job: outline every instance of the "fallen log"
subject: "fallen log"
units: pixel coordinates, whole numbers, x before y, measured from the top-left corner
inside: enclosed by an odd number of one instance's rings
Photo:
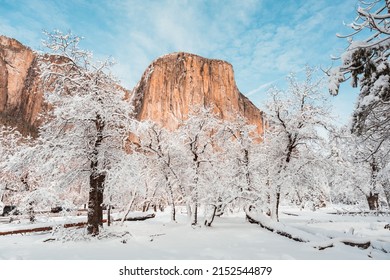
[[[272,226],[263,222],[258,219],[256,219],[252,216],[250,214],[247,210],[246,212],[246,217],[249,222],[254,224],[258,224],[261,227],[268,230],[269,231],[274,232],[280,235],[288,238],[298,242],[309,242],[306,240],[304,240],[301,238],[294,236],[291,234],[287,232],[280,229],[273,228]]]
[[[344,210],[342,211],[338,210],[335,212],[328,212],[328,214],[335,215],[350,215],[354,216],[357,215],[361,215],[365,216],[370,215],[376,216],[380,215],[384,216],[388,216],[390,215],[390,211],[381,211],[377,210],[365,211],[350,211]]]
[[[353,240],[346,238],[340,237],[342,238],[337,238],[331,239],[329,240],[313,246],[315,248],[319,250],[323,250],[325,249],[334,247],[337,242],[353,247],[355,247],[363,249],[368,249],[370,246],[374,248],[372,245],[371,241],[365,239],[359,240],[355,238]]]
[[[17,234],[21,234],[39,232],[50,231],[54,229],[56,227],[54,226],[47,226],[45,227],[40,227],[28,229],[24,229],[16,230],[5,232],[0,232],[0,236]],[[72,223],[61,225],[65,228],[76,227],[82,227],[87,225],[87,223],[85,222],[80,222],[78,223]]]
[[[325,250],[325,249],[334,247],[333,243],[330,244],[325,246],[314,246],[314,248],[317,248],[319,250]]]
[[[127,217],[123,220],[126,221],[141,221],[146,220],[152,218],[156,217],[155,216],[155,214],[153,213],[149,214],[148,214],[144,216],[132,217]],[[116,221],[120,221],[123,219],[115,219],[117,220],[113,220]]]
[[[36,232],[49,231],[53,229],[53,227],[38,227],[40,228],[24,229],[16,230],[4,232],[0,232],[0,236],[9,235],[18,234],[31,233]]]
[[[323,250],[325,249],[334,247],[335,243],[339,242],[346,245],[363,249],[367,249],[372,246],[371,240],[363,239],[361,240],[353,238],[353,239],[346,237],[345,239],[344,237],[331,239],[318,243],[320,244],[314,245],[318,242],[314,242],[309,238],[305,238],[297,236],[297,234],[293,234],[288,232],[288,228],[281,223],[268,220],[264,220],[269,218],[264,217],[264,219],[260,216],[256,217],[249,212],[251,211],[246,211],[246,218],[250,223],[257,224],[261,227],[277,234],[288,238],[298,242],[311,243],[313,247],[319,250]]]
[[[69,223],[61,225],[51,226],[40,227],[27,229],[23,229],[8,231],[0,232],[0,236],[10,235],[17,234],[22,234],[40,232],[51,231],[58,226],[66,228],[79,227],[83,227],[87,226],[88,222],[79,222],[77,223]],[[126,221],[141,221],[155,217],[154,213],[150,214],[148,214],[144,216],[130,217],[126,218],[125,222]],[[102,223],[106,223],[108,219],[104,219],[103,218]],[[116,219],[113,221],[121,221],[121,219]]]
[[[356,247],[360,248],[365,249],[369,248],[371,246],[371,242],[369,241],[363,242],[365,241],[359,242],[360,241],[355,242],[357,241],[352,242],[350,241],[345,241],[341,240],[339,241],[346,245],[353,246],[351,247]]]

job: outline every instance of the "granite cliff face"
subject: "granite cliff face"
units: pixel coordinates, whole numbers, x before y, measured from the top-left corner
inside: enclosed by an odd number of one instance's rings
[[[41,62],[48,61],[58,64],[66,62],[66,58],[56,55],[38,54],[14,39],[3,36],[0,36],[0,124],[8,125],[17,127],[19,131],[26,135],[37,136],[39,126],[42,122],[40,115],[48,111],[50,106],[44,101],[43,94],[43,85],[40,77],[41,71],[40,66]],[[118,85],[118,89],[123,92],[123,96],[129,92]]]
[[[244,116],[250,124],[255,124],[260,135],[263,131],[263,113],[239,92],[235,83],[232,65],[224,61],[208,59],[190,53],[174,53],[158,58],[148,67],[137,86],[130,93],[120,87],[135,108],[135,114],[138,120],[152,120],[172,130],[176,128],[182,119],[186,119],[193,106],[214,107],[214,112],[224,119],[234,120],[238,114]],[[43,91],[40,79],[39,60],[52,58],[47,56],[40,56],[14,39],[0,36],[0,123],[8,125],[17,126],[22,133],[36,135],[38,127],[40,123],[39,114],[44,112],[47,106],[43,101]]]
[[[166,55],[157,59],[147,68],[138,84],[133,90],[132,97],[132,101],[136,110],[137,118],[141,120],[152,120],[172,130],[176,128],[181,120],[185,119],[193,106],[197,106],[212,107],[215,113],[223,119],[234,120],[239,113],[246,118],[250,124],[256,125],[258,134],[263,133],[263,113],[248,99],[240,93],[235,83],[232,65],[224,61],[204,58],[193,54],[185,53],[180,52]]]
[[[43,92],[39,78],[39,71],[37,66],[38,62],[38,56],[32,50],[13,39],[2,36],[0,36],[0,123],[8,125],[16,126],[24,133],[29,133],[34,135],[39,124],[38,116],[42,109]]]

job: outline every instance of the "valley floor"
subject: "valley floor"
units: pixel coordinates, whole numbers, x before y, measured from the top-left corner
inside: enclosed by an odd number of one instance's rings
[[[300,243],[274,233],[246,221],[244,213],[232,214],[218,218],[214,221],[213,226],[208,228],[204,226],[193,228],[189,225],[186,215],[178,214],[178,223],[171,223],[169,212],[157,213],[156,218],[134,222],[127,222],[122,226],[117,222],[110,227],[105,226],[100,239],[86,237],[83,233],[86,229],[64,229],[60,227],[56,231],[0,236],[0,259],[55,260],[90,260],[109,259],[113,260],[136,259],[176,259],[180,260],[191,259],[266,259],[270,260],[291,259],[308,260],[315,259],[326,260],[340,259],[344,260],[367,259],[384,259],[390,260],[390,229],[385,229],[385,225],[390,223],[390,215],[340,215],[328,214],[335,209],[324,209],[314,212],[289,208],[282,208],[281,221],[290,228],[311,235],[316,242]],[[0,224],[0,232],[24,228],[30,228],[63,223],[65,219],[73,222],[85,219],[85,217],[67,217],[45,218],[41,217],[36,224],[31,225],[26,221],[20,221]],[[341,242],[336,242],[341,238],[355,240],[369,240],[372,245],[366,249],[346,245]],[[334,239],[333,247],[319,250],[317,245]]]

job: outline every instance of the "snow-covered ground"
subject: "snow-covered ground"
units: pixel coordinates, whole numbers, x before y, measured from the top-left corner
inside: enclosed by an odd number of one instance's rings
[[[59,228],[52,232],[46,232],[0,236],[0,259],[39,259],[43,260],[58,259],[63,260],[76,259],[111,259],[115,260],[126,259],[261,259],[277,260],[282,259],[301,259],[305,260],[318,259],[346,259],[350,260],[359,259],[390,259],[390,230],[383,227],[390,222],[390,216],[360,215],[353,216],[328,214],[332,209],[326,209],[314,212],[282,207],[281,222],[296,234],[304,233],[305,237],[309,236],[313,242],[301,243],[276,234],[253,224],[248,223],[243,212],[220,217],[215,220],[212,227],[208,228],[203,226],[194,228],[189,225],[186,215],[178,214],[178,223],[171,223],[169,212],[157,213],[156,218],[134,222],[125,222],[122,227],[118,221],[110,227],[105,226],[100,239],[86,237],[82,234],[86,229],[63,229]],[[64,217],[39,218],[37,224],[31,225],[26,221],[21,221],[9,223],[0,223],[0,232],[34,227],[51,226],[64,222]],[[371,242],[371,247],[363,249],[346,245],[337,240],[367,240]],[[66,222],[77,222],[85,220],[85,217],[68,217]],[[333,247],[319,250],[317,244],[328,244],[333,242]]]

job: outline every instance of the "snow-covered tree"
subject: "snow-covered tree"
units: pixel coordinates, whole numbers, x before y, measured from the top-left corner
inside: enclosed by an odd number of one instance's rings
[[[26,142],[22,135],[14,128],[0,125],[0,200],[1,204],[7,197],[11,197],[13,193],[18,191],[21,183],[21,179],[17,178],[16,174],[7,168],[9,163],[14,155],[21,149],[24,142]],[[27,141],[30,139],[26,139]]]
[[[136,210],[138,206],[144,202],[140,197],[145,197],[145,184],[143,175],[148,166],[144,165],[145,161],[144,159],[145,155],[137,152],[133,151],[125,155],[119,160],[114,162],[111,166],[110,172],[107,175],[105,185],[105,196],[103,202],[109,209],[113,206],[120,211],[125,211],[121,221],[123,222],[131,210]],[[108,214],[108,219],[110,218]]]
[[[389,155],[386,150],[382,153],[380,153],[381,155],[378,160],[379,169],[377,178],[379,183],[381,184],[388,208],[390,209],[390,160]]]
[[[45,177],[45,184],[54,184],[58,189],[69,188],[74,188],[88,193],[88,233],[94,235],[99,234],[99,226],[102,222],[102,207],[104,190],[106,186],[106,179],[113,165],[122,159],[126,154],[125,149],[133,121],[131,117],[132,111],[130,104],[124,100],[124,93],[107,72],[112,63],[107,61],[93,64],[91,54],[79,48],[80,37],[55,31],[47,34],[47,39],[43,44],[49,49],[51,56],[45,55],[41,64],[41,76],[44,86],[46,102],[50,104],[51,111],[46,121],[39,129],[39,136],[34,151],[34,156],[25,155],[24,165],[38,164],[40,175]]]
[[[390,158],[387,150],[384,145],[374,152],[373,150],[378,148],[375,143],[371,143],[361,137],[351,133],[345,126],[332,135],[332,147],[333,169],[334,167],[332,186],[332,200],[337,203],[350,204],[358,204],[363,203],[367,205],[370,210],[377,210],[381,201],[386,200],[388,204],[388,185],[389,179],[385,171],[388,166]]]
[[[167,204],[171,206],[171,218],[174,222],[176,213],[175,208],[176,204],[185,204],[194,225],[198,223],[198,210],[200,205],[204,206],[205,212],[205,224],[210,227],[216,215],[222,215],[227,205],[241,196],[243,191],[248,191],[249,161],[250,146],[251,141],[247,139],[254,128],[247,125],[242,117],[239,121],[229,122],[219,119],[210,108],[194,108],[188,119],[183,120],[179,129],[172,132],[151,121],[140,122],[137,131],[137,146],[134,150],[140,153],[142,161],[141,184],[145,184],[144,195],[145,204]]]
[[[246,119],[237,112],[236,119],[229,121],[225,120],[219,123],[220,129],[220,133],[213,139],[216,147],[210,167],[208,170],[210,173],[210,182],[214,182],[215,187],[213,192],[210,193],[209,197],[213,203],[208,203],[217,216],[221,216],[229,205],[246,203],[259,195],[254,195],[259,189],[259,163],[257,154],[261,136],[256,133],[254,125],[249,125]],[[216,176],[212,176],[213,172]],[[220,195],[216,196],[217,192]]]
[[[188,209],[192,225],[198,225],[198,209],[201,202],[201,197],[208,191],[209,183],[206,178],[206,173],[210,166],[212,157],[218,148],[216,138],[218,138],[222,130],[221,120],[213,113],[211,108],[198,108],[193,108],[193,111],[177,130],[177,139],[181,140],[180,152],[186,164],[183,164],[181,174],[178,175],[181,179],[190,206]]]
[[[319,158],[327,155],[321,149],[325,140],[324,132],[329,126],[331,120],[329,110],[326,104],[326,98],[321,92],[321,81],[314,78],[315,71],[307,66],[306,73],[306,79],[300,83],[294,75],[288,77],[289,86],[287,91],[284,92],[274,88],[270,90],[271,99],[267,104],[267,118],[269,122],[269,127],[266,133],[267,137],[262,144],[262,157],[263,187],[268,190],[267,199],[271,206],[270,213],[272,218],[278,220],[279,205],[282,195],[300,192],[303,189],[296,189],[297,187],[301,188],[305,181],[307,189],[305,193],[313,193],[313,189],[325,184],[318,182],[310,182],[307,177],[312,173],[312,169],[322,161]]]
[[[139,141],[138,151],[144,154],[144,158],[146,161],[146,169],[143,173],[145,182],[149,184],[153,184],[156,189],[162,189],[165,194],[160,194],[160,196],[166,197],[171,209],[171,220],[176,222],[176,204],[179,197],[186,197],[185,191],[179,178],[178,173],[183,167],[183,158],[177,148],[181,143],[177,141],[173,133],[155,123],[150,121],[145,121],[140,123],[137,133]]]
[[[58,201],[58,196],[51,188],[42,186],[43,177],[38,174],[39,167],[37,164],[29,165],[25,164],[22,154],[28,154],[34,158],[32,151],[35,140],[29,137],[23,137],[15,128],[0,126],[0,177],[1,181],[0,186],[0,192],[1,200],[11,205],[18,205],[18,212],[24,213],[28,214],[31,222],[35,222],[35,209],[42,209],[46,207],[50,207]]]
[[[374,152],[390,137],[390,66],[389,62],[390,46],[390,2],[387,0],[372,0],[370,1],[361,1],[357,9],[357,17],[349,26],[352,30],[350,34],[344,35],[339,35],[339,37],[348,39],[348,46],[345,52],[340,56],[341,65],[332,69],[329,71],[330,81],[329,85],[331,94],[337,95],[339,90],[340,84],[351,78],[352,87],[360,86],[360,92],[355,110],[353,116],[352,131],[358,135],[362,135],[376,145]]]
[[[254,181],[253,174],[254,170],[253,166],[254,162],[254,151],[255,143],[260,143],[262,135],[256,135],[255,128],[254,126],[248,124],[247,120],[243,117],[237,114],[237,118],[233,121],[228,122],[224,122],[224,126],[225,133],[228,139],[221,144],[230,154],[235,159],[238,166],[239,172],[238,176],[242,177],[241,189],[246,190],[253,190],[254,186]]]

